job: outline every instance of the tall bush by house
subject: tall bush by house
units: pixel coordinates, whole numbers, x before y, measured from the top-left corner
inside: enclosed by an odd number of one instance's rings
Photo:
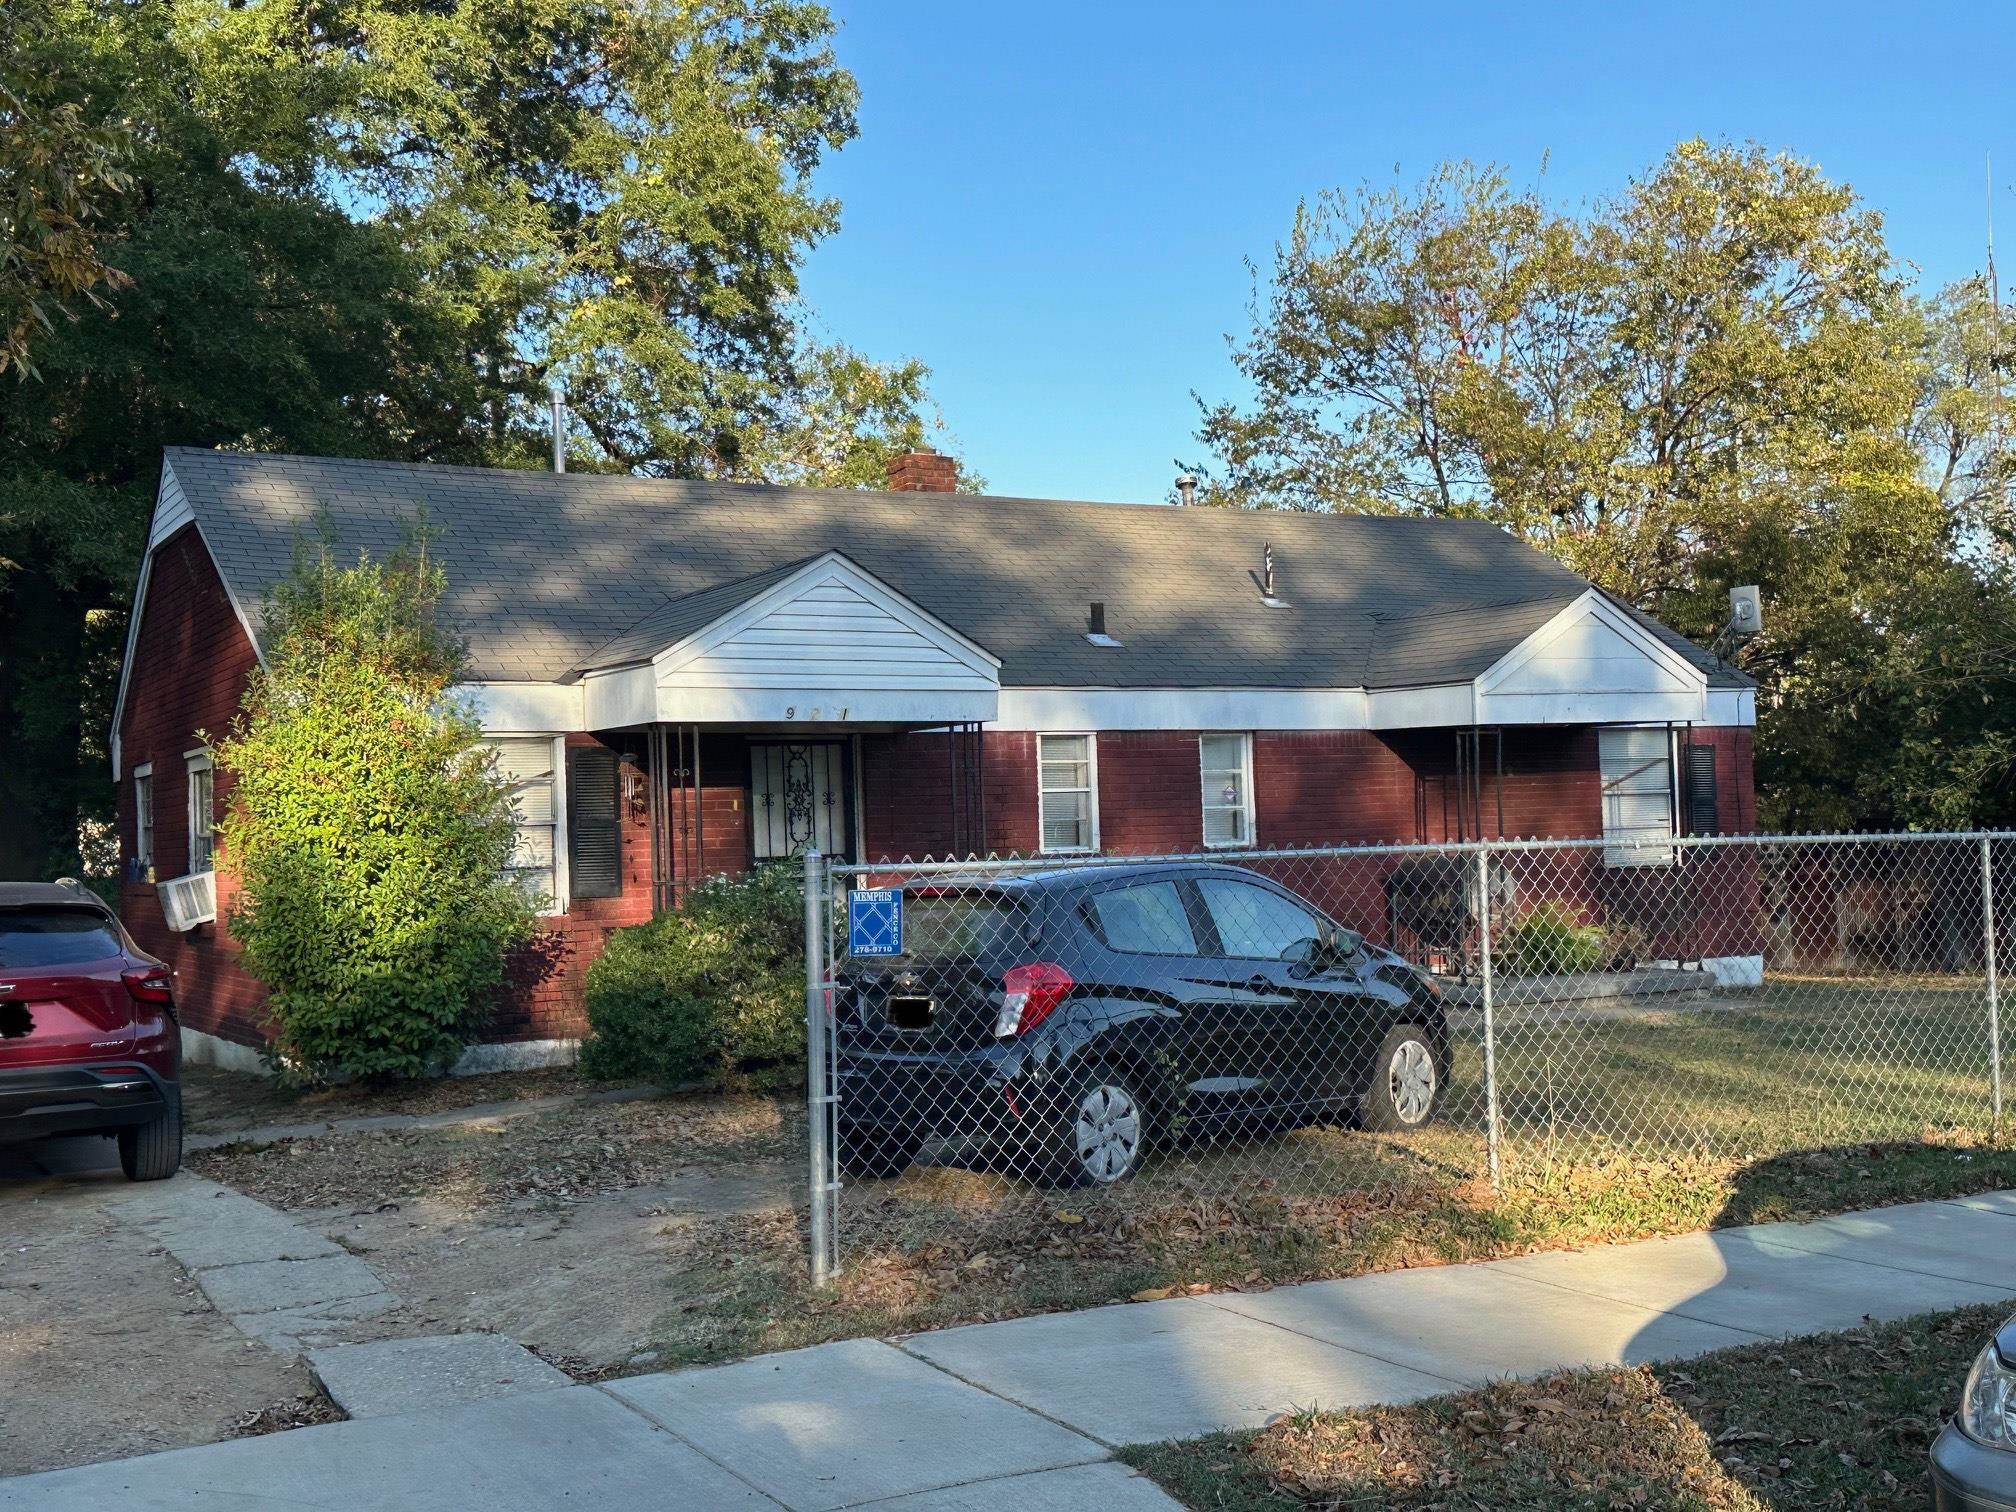
[[[273,1052],[284,1071],[304,1079],[410,1077],[443,1071],[479,1026],[503,981],[507,954],[532,932],[533,902],[506,876],[515,834],[509,796],[471,716],[448,696],[463,671],[465,650],[437,622],[443,579],[418,534],[390,558],[339,565],[326,548],[304,551],[264,606],[266,657],[215,760],[230,785],[221,863],[237,873],[240,890],[229,917],[247,968],[266,985]]]
[[[580,1055],[583,1071],[602,1078],[642,1078],[669,1085],[698,1081],[779,1081],[802,1073],[804,1043],[803,891],[795,867],[776,864],[741,876],[712,878],[689,891],[679,908],[648,923],[614,932],[587,974],[586,1005],[591,1030]]]

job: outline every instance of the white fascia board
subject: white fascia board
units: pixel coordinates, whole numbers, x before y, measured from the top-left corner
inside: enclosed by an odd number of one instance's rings
[[[1647,693],[1564,693],[1489,695],[1480,698],[1479,724],[1490,726],[1593,724],[1710,724],[1705,694]]]
[[[943,690],[881,689],[860,691],[824,689],[760,688],[658,688],[655,718],[661,722],[732,725],[899,725],[926,727],[956,724],[987,724],[996,729],[1001,695],[991,690]]]
[[[567,733],[589,728],[582,720],[584,694],[580,686],[545,682],[472,682],[453,686],[448,690],[451,697],[467,700],[484,735]]]
[[[991,728],[1007,731],[1080,732],[1167,729],[1209,731],[1367,729],[1366,692],[1358,688],[1267,689],[1237,688],[1147,689],[1003,687],[999,696],[999,713]]]
[[[1651,633],[1592,586],[1542,625],[1476,679],[1480,694],[1489,695],[1572,627],[1592,616],[1635,646],[1645,657],[1677,680],[1705,693],[1707,677],[1703,671]]]
[[[151,577],[151,566],[157,549],[185,528],[193,526],[259,665],[265,666],[264,653],[243,602],[224,572],[165,456],[150,524],[148,543],[135,584],[108,742],[113,780],[120,780],[123,751],[120,730],[138,636],[144,614],[146,593]]]
[[[1705,724],[1717,727],[1754,727],[1756,722],[1756,697],[1754,688],[1710,688],[1707,694]]]
[[[699,657],[810,588],[826,581],[840,582],[940,647],[972,670],[998,685],[999,658],[862,568],[838,551],[827,551],[796,572],[745,601],[721,617],[652,656],[660,677]]]
[[[1462,683],[1372,690],[1367,695],[1370,728],[1379,730],[1424,728],[1467,727],[1478,723],[1478,695],[1475,683]]]

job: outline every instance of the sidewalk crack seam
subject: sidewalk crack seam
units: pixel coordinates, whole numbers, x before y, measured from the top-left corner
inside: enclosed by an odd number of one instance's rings
[[[727,1463],[671,1426],[648,1408],[607,1389],[606,1382],[593,1382],[588,1385],[619,1406],[643,1418],[655,1428],[691,1450],[766,1501],[781,1508],[788,1506]]]

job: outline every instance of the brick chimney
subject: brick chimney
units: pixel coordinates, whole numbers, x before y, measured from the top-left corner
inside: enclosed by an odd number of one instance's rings
[[[899,491],[955,492],[957,488],[958,465],[955,459],[927,449],[907,452],[892,458],[888,467],[889,489]]]

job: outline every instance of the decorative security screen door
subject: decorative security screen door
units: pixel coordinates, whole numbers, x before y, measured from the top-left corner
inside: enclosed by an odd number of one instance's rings
[[[837,742],[750,743],[750,799],[753,855],[757,861],[796,856],[815,846],[823,855],[852,860],[851,796],[846,744]]]

